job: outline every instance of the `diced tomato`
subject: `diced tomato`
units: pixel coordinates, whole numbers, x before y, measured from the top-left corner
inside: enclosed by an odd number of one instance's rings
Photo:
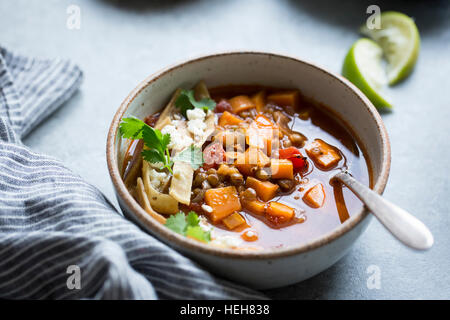
[[[223,99],[217,103],[215,108],[214,112],[218,113],[222,113],[226,111],[230,112],[232,111],[232,107],[230,103],[227,100]]]
[[[294,169],[294,171],[300,170],[304,168],[305,168],[306,164],[307,164],[306,160],[305,156],[304,158],[301,154],[299,154],[295,156],[288,159],[293,163]]]
[[[297,148],[293,147],[288,147],[290,148],[280,149],[279,152],[279,158],[282,159],[286,159],[290,160],[293,164],[294,170],[297,171],[303,169],[306,165],[306,158],[302,156],[301,152]]]
[[[279,158],[282,159],[288,159],[293,157],[297,155],[301,155],[300,150],[295,147],[288,147],[290,148],[280,149],[279,152]]]
[[[223,148],[222,144],[216,142],[209,145],[203,150],[203,154],[204,162],[203,168],[207,169],[219,167],[217,166],[225,161],[225,152]]]

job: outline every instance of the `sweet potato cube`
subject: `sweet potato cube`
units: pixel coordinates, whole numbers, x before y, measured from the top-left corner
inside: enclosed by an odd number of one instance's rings
[[[320,183],[318,184],[317,184],[306,192],[303,197],[303,201],[308,205],[313,208],[319,208],[323,206],[325,199],[325,192],[322,184]]]
[[[244,209],[245,209],[251,213],[258,215],[264,215],[266,206],[266,203],[258,200],[244,200],[246,201],[242,201],[242,205]]]
[[[320,139],[316,139],[308,144],[305,148],[307,154],[312,160],[318,168],[324,170],[328,170],[332,169],[337,166],[337,165],[342,158],[338,149],[335,147],[327,143]]]
[[[296,89],[291,91],[282,92],[271,94],[267,97],[267,100],[279,106],[288,106],[295,107],[298,105],[299,97],[299,93]]]
[[[272,147],[272,140],[276,132],[276,125],[263,115],[258,115],[252,122],[247,129],[246,136],[246,141],[248,145],[262,149],[270,156]]]
[[[255,104],[256,110],[258,112],[262,112],[263,109],[266,103],[265,102],[265,93],[264,91],[260,91],[251,97],[252,102]]]
[[[261,181],[253,177],[249,176],[246,180],[246,186],[255,190],[259,198],[266,202],[274,198],[276,193],[279,188],[279,186],[268,181]]]
[[[293,179],[293,162],[288,159],[272,159],[271,162],[271,174],[272,178],[277,179]]]
[[[234,212],[242,209],[240,201],[237,192],[236,188],[233,186],[219,188],[209,189],[205,192],[205,203],[213,209],[209,216],[213,223],[217,223]]]
[[[229,102],[232,108],[232,112],[236,114],[248,109],[255,108],[255,104],[253,102],[248,96],[244,95],[240,95],[240,96],[233,97],[233,98],[229,100]]]
[[[245,223],[245,219],[237,212],[235,212],[233,213],[222,220],[222,221],[227,228],[231,230],[232,230],[241,225]]]
[[[271,222],[276,225],[278,225],[289,221],[293,218],[295,214],[295,210],[292,208],[284,204],[277,202],[270,202],[266,210],[266,218]]]
[[[267,166],[270,162],[270,158],[259,149],[258,148],[250,147],[243,153],[238,154],[235,161],[235,165],[242,174],[247,175],[252,175],[252,167],[263,167]]]
[[[237,125],[244,121],[243,120],[234,115],[227,111],[225,111],[221,116],[219,119],[218,124],[223,127],[227,125]]]

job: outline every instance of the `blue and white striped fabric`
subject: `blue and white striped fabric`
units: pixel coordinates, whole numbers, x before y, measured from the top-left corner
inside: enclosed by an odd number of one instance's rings
[[[33,59],[17,55],[0,48],[0,298],[17,299],[74,299],[83,298],[106,299],[251,299],[264,297],[259,293],[213,277],[193,262],[145,233],[118,213],[99,190],[68,169],[59,160],[32,151],[22,144],[20,139],[71,96],[79,87],[82,77],[80,69],[69,61]],[[78,266],[81,273],[80,289],[69,289],[67,269],[72,265]]]

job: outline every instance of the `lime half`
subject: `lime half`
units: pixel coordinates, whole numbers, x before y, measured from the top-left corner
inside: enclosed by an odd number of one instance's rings
[[[406,15],[402,13],[392,11],[388,11],[381,14],[381,29],[370,29],[364,24],[360,29],[361,33],[371,38],[382,47],[384,56],[388,62],[386,74],[389,84],[393,85],[405,78],[411,73],[418,57],[420,48],[420,36],[416,25],[412,19]]]
[[[383,98],[379,92],[383,86],[387,84],[386,74],[382,64],[383,50],[377,43],[369,39],[363,38],[355,42],[350,49],[344,61],[342,74],[360,89],[371,101],[377,108],[392,108],[391,104]]]

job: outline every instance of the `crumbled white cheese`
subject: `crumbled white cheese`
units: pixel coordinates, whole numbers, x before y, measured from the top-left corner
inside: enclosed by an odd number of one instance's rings
[[[168,146],[169,149],[173,149],[175,147],[180,150],[191,145],[193,142],[192,138],[187,135],[184,135],[180,133],[177,129],[175,125],[171,124],[172,125],[166,125],[166,126],[162,128],[161,133],[164,134],[170,134],[171,138],[171,140]],[[176,120],[171,123],[178,124]]]
[[[157,189],[164,185],[168,180],[170,178],[168,174],[164,172],[159,172],[154,169],[151,169],[149,172],[149,176],[151,185],[156,189]]]
[[[252,230],[248,230],[246,233],[247,236],[250,237],[256,236],[256,232],[255,232]]]
[[[204,204],[200,207],[206,212],[211,213],[213,211],[212,207],[211,207],[208,205]]]
[[[186,111],[187,119],[190,120],[194,120],[198,119],[202,120],[205,119],[206,114],[205,113],[202,109],[198,108],[193,108],[195,109],[189,109]]]
[[[222,236],[217,237],[210,242],[211,244],[216,245],[220,247],[231,247],[229,248],[237,247],[241,245],[243,241],[240,239],[234,236],[226,235]]]
[[[192,133],[194,137],[194,140],[197,141],[202,137],[206,128],[206,123],[201,119],[196,119],[188,121],[187,126],[188,131]]]
[[[211,224],[207,221],[207,218],[201,215],[199,218],[199,226],[206,232],[211,231],[212,233],[212,228]]]

